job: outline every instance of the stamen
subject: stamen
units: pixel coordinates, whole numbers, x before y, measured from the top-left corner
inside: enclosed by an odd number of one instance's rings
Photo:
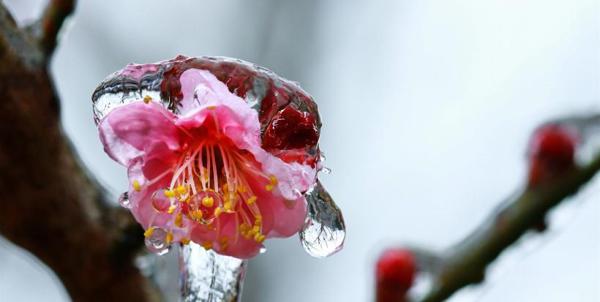
[[[132,184],[133,188],[136,192],[140,192],[141,190],[141,186],[138,180],[134,180]]]
[[[255,203],[257,199],[257,197],[253,195],[254,196],[252,196],[246,200],[246,203],[249,205],[251,205]]]
[[[201,246],[207,250],[211,249],[212,247],[212,242],[207,241],[202,243],[201,242]]]
[[[208,231],[215,231],[219,250],[224,250],[232,243],[238,242],[242,238],[260,243],[267,237],[262,232],[262,216],[257,203],[258,199],[246,179],[246,175],[251,175],[268,181],[265,190],[272,191],[278,183],[276,176],[267,176],[255,166],[249,163],[247,159],[234,149],[230,149],[222,145],[208,142],[204,142],[180,158],[179,162],[174,171],[169,187],[158,190],[152,195],[154,208],[159,212],[174,215],[172,219],[174,227],[182,228],[185,219],[202,224]],[[221,236],[221,222],[219,218],[223,214],[231,215],[235,222],[235,231],[233,237]],[[213,248],[213,242],[205,242],[201,245],[207,249]],[[149,228],[144,235],[152,236],[153,228]],[[167,235],[167,241],[172,240],[174,235],[170,231]],[[182,244],[188,243],[190,239],[180,239]]]
[[[202,205],[206,207],[213,207],[214,203],[214,199],[211,197],[207,196],[202,199]]]
[[[181,213],[178,213],[175,218],[174,221],[175,226],[179,227],[180,229],[183,225],[183,217]]]
[[[149,238],[153,234],[155,227],[152,227],[152,226],[148,228],[144,233],[144,237]]]
[[[175,192],[171,190],[165,190],[164,193],[165,196],[169,198],[171,198],[175,197]]]
[[[173,233],[169,231],[166,235],[165,237],[165,241],[168,246],[172,241],[173,239]]]
[[[272,175],[269,178],[270,183],[266,185],[265,188],[268,191],[272,191],[277,184],[278,182],[276,177]]]

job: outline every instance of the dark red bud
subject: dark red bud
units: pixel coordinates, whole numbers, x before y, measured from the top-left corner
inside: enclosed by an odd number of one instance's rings
[[[376,265],[377,298],[377,302],[391,302],[404,301],[407,293],[414,281],[416,270],[415,260],[412,252],[406,249],[398,248],[396,249],[389,249],[383,252],[379,258]]]
[[[530,187],[535,186],[544,181],[560,175],[574,166],[575,153],[577,141],[576,135],[573,130],[561,125],[547,125],[535,131],[531,139],[529,149],[529,169],[528,184]]]

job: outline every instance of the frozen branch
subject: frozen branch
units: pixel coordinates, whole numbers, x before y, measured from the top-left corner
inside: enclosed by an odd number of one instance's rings
[[[472,284],[481,283],[484,279],[487,266],[495,260],[504,250],[508,248],[527,232],[535,228],[542,222],[549,211],[575,193],[585,184],[589,182],[600,169],[600,157],[598,155],[586,165],[579,167],[574,166],[559,177],[534,187],[526,189],[507,200],[495,211],[470,235],[440,256],[436,266],[430,271],[433,275],[433,284],[430,290],[422,300],[428,302],[443,301],[462,288]]]
[[[156,292],[133,264],[133,258],[142,245],[141,231],[128,213],[107,201],[105,192],[91,176],[81,162],[61,128],[59,117],[59,102],[45,63],[46,58],[43,54],[50,54],[56,43],[55,36],[64,20],[73,7],[73,1],[51,1],[42,21],[44,32],[42,43],[36,43],[28,33],[18,28],[6,8],[0,3],[0,101],[0,187],[0,233],[11,241],[32,253],[51,268],[61,280],[74,301],[151,301],[159,299]]]

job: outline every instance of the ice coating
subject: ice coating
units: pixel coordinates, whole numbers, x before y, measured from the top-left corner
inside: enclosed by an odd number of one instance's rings
[[[114,109],[124,104],[130,103],[148,96],[153,98],[174,113],[178,113],[183,96],[181,89],[180,77],[186,70],[194,68],[209,71],[228,87],[229,91],[245,100],[249,106],[258,112],[261,129],[262,144],[265,149],[284,159],[294,160],[303,155],[309,155],[304,159],[316,166],[319,156],[318,141],[321,125],[317,106],[310,95],[300,88],[296,83],[283,79],[269,70],[241,60],[219,57],[191,57],[179,56],[174,59],[153,64],[131,64],[122,70],[114,73],[107,78],[97,87],[92,96],[94,116],[96,123]],[[292,129],[291,125],[298,125]]]
[[[237,302],[241,301],[241,295],[245,272],[247,264],[246,261],[230,257],[217,254],[211,251],[207,251],[201,246],[192,243],[182,248],[180,255],[180,280],[181,294],[180,301],[185,302]]]
[[[259,133],[260,147],[286,163],[304,165],[316,170],[321,169],[318,141],[321,123],[316,104],[309,95],[295,83],[285,80],[268,70],[240,60],[224,58],[207,57],[193,58],[180,56],[174,59],[153,64],[131,64],[122,70],[113,74],[101,83],[93,94],[94,116],[96,123],[100,123],[115,110],[142,101],[162,106],[175,116],[187,115],[190,101],[203,98],[197,96],[212,91],[214,87],[195,86],[198,83],[188,81],[186,75],[196,71],[207,71],[222,83],[226,91],[242,99],[248,107],[257,112],[259,124]],[[301,234],[302,244],[309,254],[318,257],[330,255],[341,248],[344,236],[339,231],[345,235],[342,214],[327,193],[328,202],[324,202],[323,194],[311,195],[307,193],[309,214],[306,219],[305,228]],[[161,229],[154,229],[159,232],[149,234],[153,240],[171,242],[178,234],[163,233]],[[323,236],[323,232],[315,232],[315,227],[332,229],[332,213],[338,216],[335,221],[339,222],[333,228],[335,236]],[[160,204],[161,200],[153,199],[155,209],[164,207],[168,210],[169,204]],[[287,190],[289,197],[291,192],[304,193],[305,189],[299,190],[292,187],[286,189],[282,187],[283,191]],[[130,175],[141,175],[140,167],[130,169]],[[132,182],[129,191],[135,197],[136,186],[141,184]],[[174,194],[176,188],[171,188],[167,194]],[[325,191],[319,183],[317,192]],[[106,132],[110,135],[112,130],[108,127]],[[147,152],[140,149],[138,155]],[[159,155],[165,151],[155,150]],[[226,154],[217,150],[219,156]]]

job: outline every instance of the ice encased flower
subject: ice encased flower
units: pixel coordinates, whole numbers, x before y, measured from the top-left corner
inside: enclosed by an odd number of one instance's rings
[[[121,79],[145,81],[150,93],[144,95],[133,88],[131,94],[121,92],[119,104],[95,111],[102,141],[106,151],[113,159],[127,167],[130,181],[129,206],[133,214],[146,230],[146,237],[152,237],[156,231],[166,231],[163,239],[166,243],[177,242],[187,243],[191,240],[225,255],[247,258],[257,255],[265,238],[290,236],[301,230],[306,214],[306,202],[303,193],[315,184],[318,165],[318,129],[320,124],[314,103],[296,99],[286,104],[279,104],[277,95],[256,97],[254,102],[250,101],[259,90],[246,91],[244,99],[230,91],[232,83],[224,83],[209,69],[197,68],[200,61],[181,57],[158,64],[130,66],[119,74]],[[286,115],[299,120],[297,128],[290,127],[290,120]],[[96,102],[104,95],[100,93],[94,96]],[[275,83],[280,88],[291,83]],[[241,80],[238,84],[238,90],[245,86]],[[156,75],[154,81],[147,75]],[[102,86],[98,89],[107,89],[108,85]]]

